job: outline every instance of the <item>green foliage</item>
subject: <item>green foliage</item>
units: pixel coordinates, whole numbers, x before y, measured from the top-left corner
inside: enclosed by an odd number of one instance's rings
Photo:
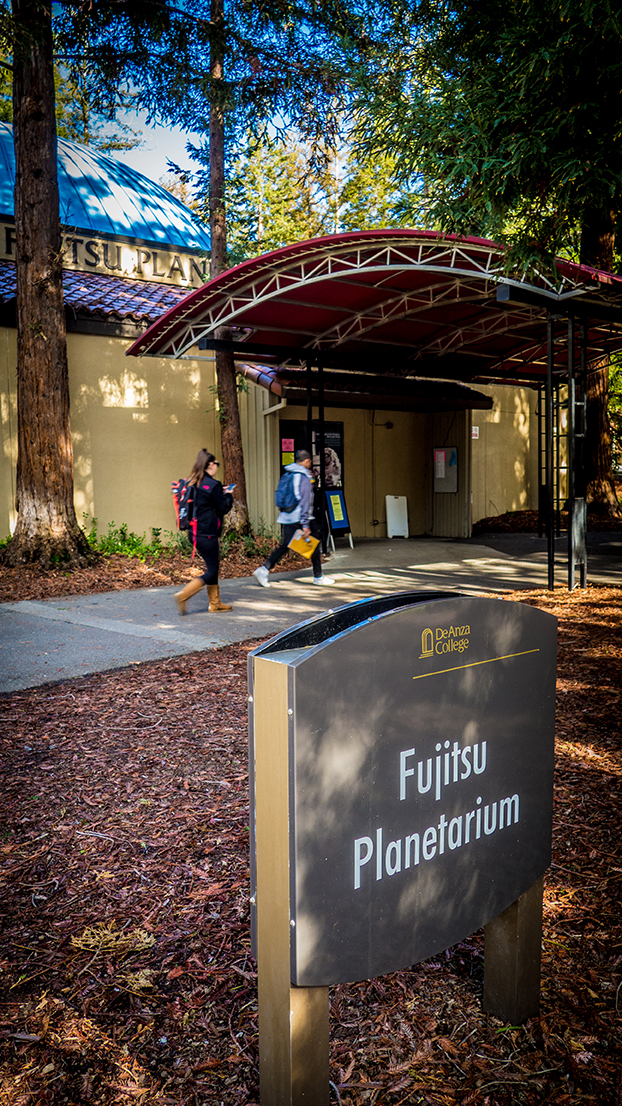
[[[609,403],[608,407],[611,431],[613,468],[622,476],[622,354],[618,353],[611,357],[609,368]]]
[[[319,185],[309,167],[302,144],[290,137],[284,144],[269,138],[258,144],[249,139],[246,151],[233,161],[227,180],[226,193],[229,257],[232,264],[291,242],[307,239],[325,232],[318,202]]]
[[[72,0],[53,8],[56,54],[69,78],[79,87],[84,79],[94,110],[111,111],[118,103],[119,87],[132,91],[149,115],[207,136],[211,105],[224,115],[227,136],[231,150],[249,130],[258,137],[274,127],[284,135],[294,126],[307,138],[323,142],[336,132],[338,118],[349,101],[348,73],[353,60],[365,56],[372,41],[381,42],[384,0],[291,0],[235,0],[222,6],[222,18],[213,0],[194,0],[193,5],[155,4],[150,0],[99,0],[95,5]],[[7,13],[9,0],[1,0],[5,18],[0,23],[0,45],[11,50],[16,31]],[[223,77],[214,74],[210,61],[219,54],[224,59]],[[207,146],[198,152],[208,162]]]
[[[12,74],[11,70],[0,66],[0,121],[12,123]]]
[[[127,524],[117,525],[113,522],[109,523],[105,535],[98,535],[98,518],[92,518],[87,533],[87,539],[91,548],[105,555],[118,554],[129,557],[134,557],[144,562],[148,559],[155,560],[170,551],[191,552],[191,546],[186,535],[175,532],[165,532],[163,543],[161,528],[151,528],[151,540],[147,541],[145,533],[139,535],[129,530]],[[85,531],[89,517],[84,514]]]
[[[214,396],[214,401],[212,405],[206,409],[206,413],[215,413],[221,426],[226,426],[227,422],[227,416],[222,401],[221,392],[218,384],[208,386],[208,391]],[[238,373],[236,376],[236,390],[238,397],[242,394],[249,394],[249,389],[248,384],[244,377]]]
[[[69,72],[63,67],[55,66],[54,74],[57,133],[59,137],[105,151],[132,149],[139,145],[142,141],[139,133],[125,123],[115,119],[117,111],[131,109],[136,99],[136,94],[122,88],[118,89],[115,103],[108,104],[104,110],[100,107],[90,85],[85,66],[77,64]],[[0,121],[12,123],[12,105],[13,83],[11,70],[0,66]]]
[[[409,190],[396,184],[398,169],[395,157],[390,153],[381,153],[374,151],[368,154],[352,145],[345,166],[344,180],[340,193],[339,229],[345,231],[379,229],[411,225],[410,216],[411,200]]]
[[[220,544],[221,558],[241,560],[259,557],[266,558],[278,542],[277,532],[266,524],[261,518],[257,531],[244,535],[237,534],[234,530],[227,532],[223,537]]]
[[[396,2],[390,64],[361,74],[357,132],[368,149],[378,149],[395,157],[397,178],[411,190],[411,215],[416,223],[447,230],[489,236],[511,244],[510,262],[516,267],[549,262],[561,251],[577,260],[584,225],[604,220],[620,211],[622,196],[622,100],[622,24],[609,0],[494,0],[480,5],[468,0],[425,0],[410,12]]]
[[[257,143],[249,137],[245,149],[232,164],[227,183],[227,204],[229,260],[232,265],[263,252],[320,235],[353,230],[362,230],[407,224],[409,215],[408,195],[395,185],[395,161],[389,155],[367,156],[347,143],[332,152],[326,148],[322,159],[314,158],[312,148],[293,132],[283,142],[271,137]],[[207,215],[207,199],[204,195],[197,200],[201,210]]]
[[[133,149],[143,142],[139,133],[115,117],[119,110],[131,110],[137,96],[120,87],[115,103],[102,110],[93,96],[85,66],[74,65],[70,74],[56,68],[55,78],[57,131],[59,137],[107,152]]]
[[[163,531],[159,528],[151,528],[151,540],[147,540],[145,533],[139,535],[131,531],[126,524],[118,526],[113,522],[109,523],[105,534],[98,535],[98,518],[91,518],[85,513],[83,517],[88,541],[91,548],[106,556],[115,554],[139,560],[153,562],[172,553],[181,553],[189,557],[192,553],[192,544],[186,532]],[[230,558],[237,561],[266,557],[279,541],[276,531],[261,520],[257,530],[246,535],[239,535],[234,532],[225,533],[221,541],[221,559]],[[7,544],[10,538],[0,543],[0,548]]]
[[[164,544],[167,549],[173,552],[178,552],[190,555],[192,551],[192,544],[188,536],[187,532],[175,530],[165,532],[165,540]]]

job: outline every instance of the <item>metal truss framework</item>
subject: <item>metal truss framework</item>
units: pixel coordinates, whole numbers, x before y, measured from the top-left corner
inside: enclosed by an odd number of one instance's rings
[[[403,375],[419,375],[425,361],[428,377],[436,363],[439,378],[452,363],[467,355],[472,364],[464,379],[479,379],[474,360],[482,365],[481,379],[513,380],[547,374],[546,317],[552,312],[566,315],[596,297],[619,304],[622,280],[560,261],[556,285],[542,274],[534,285],[505,277],[502,249],[487,240],[437,236],[431,232],[401,230],[337,235],[277,250],[231,269],[189,296],[155,323],[131,348],[130,354],[184,358],[203,339],[214,339],[228,331],[236,343],[235,354],[248,360],[243,344],[252,342],[257,360],[286,366],[338,352],[357,362],[364,350],[367,357],[379,354],[373,372],[396,371],[389,362],[394,348]],[[620,322],[590,322],[588,344],[594,355],[622,345],[622,314]],[[512,295],[526,292],[536,303],[515,302]],[[505,284],[507,302],[499,305],[495,291]],[[565,372],[566,360],[560,349],[558,371]],[[257,352],[265,345],[265,357]],[[292,358],[292,346],[300,352]]]
[[[556,282],[540,273],[529,283],[504,276],[502,248],[482,239],[440,236],[432,232],[399,230],[352,233],[304,242],[266,254],[225,272],[169,310],[127,351],[134,356],[189,357],[201,341],[204,349],[230,348],[238,361],[259,361],[248,371],[269,388],[306,383],[309,441],[314,387],[317,391],[321,481],[324,487],[324,406],[339,375],[324,369],[346,370],[357,383],[359,404],[366,400],[361,374],[460,381],[539,386],[544,403],[544,481],[541,489],[547,533],[549,588],[554,586],[553,459],[553,394],[562,379],[568,386],[568,435],[570,464],[568,574],[569,588],[574,586],[577,565],[586,584],[585,497],[581,451],[584,431],[574,431],[584,418],[588,360],[622,347],[622,277],[558,261]],[[392,402],[399,402],[402,380],[393,386]],[[288,381],[288,369],[305,366]],[[413,396],[419,386],[411,381]]]

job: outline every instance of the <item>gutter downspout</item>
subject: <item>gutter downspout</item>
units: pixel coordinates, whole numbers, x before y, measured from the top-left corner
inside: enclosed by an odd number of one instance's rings
[[[287,406],[287,399],[283,399],[275,405],[265,408],[262,413],[264,417],[278,411],[283,408]]]

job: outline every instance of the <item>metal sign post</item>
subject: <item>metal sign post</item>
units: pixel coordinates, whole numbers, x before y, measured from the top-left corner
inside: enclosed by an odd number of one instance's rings
[[[249,656],[253,942],[258,962],[261,1106],[328,1106],[328,986],[366,979],[421,962],[486,926],[484,1006],[513,1024],[538,1012],[543,874],[550,861],[557,619],[532,607],[508,601],[429,593],[406,593],[352,604],[291,629],[259,647]]]
[[[288,735],[291,716],[288,712],[289,692],[289,672],[287,666],[256,657],[254,667],[252,712],[254,719],[255,750],[254,763],[254,816],[257,902],[255,939],[258,964],[260,1085],[262,1106],[327,1106],[329,1099],[329,1008],[328,987],[294,987],[291,982],[291,935],[289,851],[290,829]]]
[[[555,548],[554,509],[553,489],[554,479],[553,406],[553,375],[555,346],[554,317],[549,313],[547,317],[547,374],[545,388],[545,460],[546,482],[546,530],[547,542],[548,590],[554,590]]]

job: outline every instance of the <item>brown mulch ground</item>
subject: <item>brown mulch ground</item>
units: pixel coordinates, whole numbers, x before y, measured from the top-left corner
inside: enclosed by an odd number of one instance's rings
[[[147,557],[143,562],[139,558],[113,554],[103,555],[97,564],[88,568],[69,571],[61,567],[43,572],[37,565],[10,568],[0,565],[0,603],[34,599],[38,600],[121,590],[182,584],[201,572],[202,562],[180,552],[163,552],[157,557]],[[473,537],[488,533],[535,533],[538,529],[538,514],[533,511],[518,511],[479,520],[473,527]],[[240,551],[234,551],[220,561],[220,579],[248,576],[265,561],[265,555],[247,555]],[[622,521],[589,515],[588,531],[622,531]],[[297,570],[309,567],[309,562],[294,553],[288,553],[273,571],[278,572]],[[562,512],[561,521],[562,530],[567,526],[567,514]]]
[[[44,599],[130,589],[182,584],[202,572],[203,562],[180,552],[166,552],[157,557],[149,557],[145,561],[117,554],[104,555],[95,566],[71,571],[60,568],[43,571],[35,565],[10,568],[0,565],[0,602],[13,602],[19,600]],[[265,556],[246,556],[236,553],[220,561],[220,579],[248,576],[265,561]],[[309,562],[291,551],[279,563],[274,572],[289,571],[309,567]]]
[[[479,520],[473,525],[473,536],[492,532],[501,533],[537,533],[539,527],[537,511],[514,511],[499,515],[487,517]],[[611,518],[589,513],[587,519],[587,526],[588,532],[599,532],[622,531],[622,519]],[[568,523],[568,512],[560,512],[560,528],[566,531]]]
[[[246,745],[246,643],[1,696],[4,783],[0,848],[4,873],[0,895],[0,1103],[4,1106],[124,1106],[135,1103],[180,1106],[247,1106],[258,1103],[256,969],[250,954],[248,907],[248,787]],[[545,608],[560,618],[554,862],[546,878],[541,1016],[520,1027],[505,1026],[481,1011],[482,933],[410,970],[331,990],[331,1101],[342,1106],[432,1104],[455,1106],[621,1105],[622,1101],[620,1010],[622,1003],[622,941],[620,824],[622,643],[620,588],[591,586],[586,592],[518,592],[509,597]]]

